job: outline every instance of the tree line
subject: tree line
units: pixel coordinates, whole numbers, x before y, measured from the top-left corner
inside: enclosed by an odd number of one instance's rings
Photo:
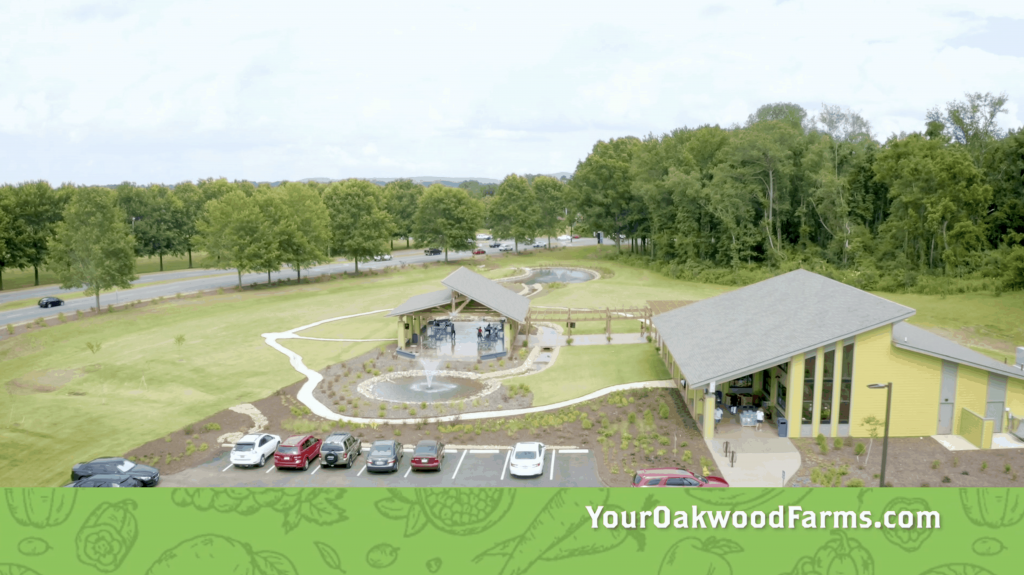
[[[64,184],[54,189],[45,180],[0,186],[0,290],[4,270],[33,268],[38,286],[38,270],[44,266],[56,273],[64,288],[86,287],[86,295],[95,295],[98,309],[100,291],[131,286],[136,257],[158,257],[162,271],[164,256],[187,256],[191,269],[193,251],[201,251],[215,267],[237,269],[240,287],[242,273],[271,273],[290,266],[301,282],[301,270],[344,256],[358,264],[393,250],[395,240],[424,247],[437,247],[447,252],[473,249],[477,230],[487,225],[498,236],[521,243],[558,232],[566,212],[563,182],[546,176],[528,177],[511,174],[489,194],[471,193],[470,186],[455,188],[437,184],[426,187],[408,180],[396,180],[383,186],[357,179],[328,183],[284,182],[277,186],[222,179],[142,186],[127,182],[113,188]]]
[[[798,105],[784,102],[762,106],[741,126],[681,128],[659,136],[617,138],[596,143],[587,158],[579,162],[566,193],[584,228],[628,236],[629,248],[621,257],[680,278],[742,284],[797,267],[807,267],[865,289],[938,293],[984,289],[1024,289],[1024,129],[1001,131],[996,120],[1005,111],[1006,96],[975,93],[928,112],[921,132],[894,134],[881,143],[873,136],[869,122],[851,110],[828,104],[812,117]]]

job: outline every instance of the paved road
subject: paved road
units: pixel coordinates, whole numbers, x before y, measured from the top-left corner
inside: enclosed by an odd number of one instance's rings
[[[130,301],[172,296],[178,293],[234,287],[239,282],[235,270],[196,270],[150,273],[135,282],[136,288],[101,294],[100,301],[101,308],[111,304],[116,305]],[[0,324],[17,324],[34,320],[39,317],[54,317],[60,312],[70,314],[77,310],[87,311],[95,305],[95,297],[81,297],[67,300],[64,306],[44,309],[33,306],[0,313]],[[408,264],[443,261],[444,256],[424,256],[422,251],[416,250],[397,252],[393,260],[386,262],[369,262],[360,264],[361,269],[373,269]],[[56,285],[11,292],[0,292],[0,303],[50,295],[59,295],[62,291]],[[327,274],[355,271],[352,262],[338,262],[302,270],[303,277],[314,277]],[[267,282],[266,273],[252,273],[241,276],[243,285]],[[552,246],[561,245],[572,247],[596,245],[594,237],[566,242],[552,242]],[[297,277],[295,272],[290,270],[270,274],[273,280]],[[469,259],[473,257],[470,252],[449,253],[449,260]],[[498,248],[485,248],[489,256],[499,254]],[[145,285],[149,283],[169,280],[178,280],[156,285]],[[520,245],[520,251],[529,251],[534,248]]]
[[[308,471],[286,469],[276,470],[271,462],[263,468],[236,468],[229,463],[227,451],[213,461],[162,478],[159,487],[605,487],[598,474],[596,458],[591,451],[568,450],[550,451],[545,458],[543,475],[529,478],[511,477],[507,471],[508,449],[494,450],[449,450],[440,471],[412,471],[410,465],[412,448],[408,447],[397,472],[387,473],[368,473],[365,469],[366,449],[351,468],[321,468],[317,462],[311,462]]]

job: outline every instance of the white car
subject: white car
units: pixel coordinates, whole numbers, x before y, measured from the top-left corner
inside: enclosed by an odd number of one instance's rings
[[[544,458],[546,453],[546,449],[545,445],[538,442],[524,442],[515,444],[511,454],[509,466],[509,471],[510,475],[523,477],[528,476],[538,476],[544,474]]]
[[[373,257],[373,260],[378,262],[381,261],[391,261],[392,259],[392,255],[390,254],[381,254]]]
[[[543,248],[547,246],[543,242],[537,241],[532,244],[533,249],[534,248]]]
[[[247,434],[233,446],[229,458],[232,464],[239,467],[250,466],[263,467],[268,460],[273,460],[273,455],[281,441],[281,437],[271,434]]]
[[[477,234],[476,237],[477,240],[488,240],[492,239],[492,236],[488,234]]]
[[[561,235],[556,237],[556,239],[560,241],[568,241],[572,238],[568,235]]]
[[[497,249],[501,252],[510,252],[514,249],[512,245],[508,244],[503,244],[502,246]]]

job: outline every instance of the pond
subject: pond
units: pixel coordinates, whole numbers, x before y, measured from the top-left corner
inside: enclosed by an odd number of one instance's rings
[[[414,403],[424,402],[437,402],[455,400],[471,396],[483,390],[484,386],[482,382],[475,380],[463,378],[434,376],[429,383],[426,377],[393,377],[391,381],[385,380],[375,384],[373,388],[373,395],[386,400]]]
[[[564,268],[544,268],[536,270],[526,279],[521,283],[529,285],[541,283],[580,283],[593,280],[595,275],[587,271]]]

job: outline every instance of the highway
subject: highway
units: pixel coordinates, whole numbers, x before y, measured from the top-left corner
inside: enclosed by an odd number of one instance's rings
[[[132,289],[101,293],[100,306],[118,305],[132,301],[174,296],[178,293],[185,293],[235,287],[238,283],[237,272],[233,269],[193,269],[146,274],[133,282]],[[56,317],[58,313],[73,314],[77,309],[85,312],[95,305],[95,297],[81,297],[67,300],[63,306],[45,309],[34,306],[0,312],[0,324],[20,324],[40,318]],[[360,263],[360,269],[372,269],[429,262],[444,261],[444,255],[430,256],[423,255],[423,250],[395,250],[392,261]],[[82,289],[62,290],[56,285],[50,285],[0,292],[0,303],[53,296],[60,297],[62,293],[77,292]],[[302,270],[303,278],[354,271],[354,263],[340,261]],[[569,241],[551,241],[552,247],[560,246],[573,247],[596,245],[596,238],[582,238]],[[242,274],[242,285],[266,283],[267,273]],[[271,274],[271,280],[296,278],[295,270],[288,269]],[[455,252],[448,255],[449,262],[474,258],[470,252]],[[497,248],[486,247],[489,241],[477,241],[490,256],[500,254]],[[520,246],[520,252],[534,250],[528,246]]]

